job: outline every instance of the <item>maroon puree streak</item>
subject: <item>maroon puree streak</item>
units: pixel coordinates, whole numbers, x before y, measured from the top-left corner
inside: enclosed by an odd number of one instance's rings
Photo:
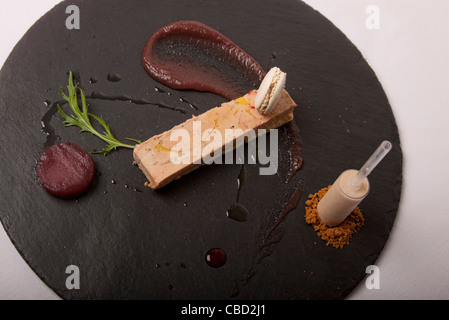
[[[192,90],[215,93],[231,100],[235,99],[258,87],[263,79],[266,73],[257,61],[226,37],[210,27],[199,22],[193,21],[180,21],[168,25],[155,32],[145,45],[142,55],[142,62],[145,69],[152,78],[175,90]]]
[[[79,146],[71,143],[64,142],[52,146],[44,150],[38,162],[36,169],[38,180],[47,192],[61,198],[74,198],[79,196],[86,192],[93,180],[95,173],[95,165],[89,154]]]

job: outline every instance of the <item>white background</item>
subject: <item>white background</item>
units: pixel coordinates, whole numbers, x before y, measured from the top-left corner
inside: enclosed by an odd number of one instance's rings
[[[368,290],[363,281],[350,295],[347,299],[449,299],[449,197],[447,193],[446,180],[449,176],[449,127],[448,123],[449,25],[447,18],[449,11],[449,0],[307,0],[304,1],[319,11],[331,21],[357,46],[376,73],[386,92],[393,110],[399,129],[404,157],[404,179],[402,199],[396,221],[389,240],[377,263],[380,271],[380,289]],[[0,299],[59,299],[30,269],[15,249],[1,225],[0,227]],[[0,67],[15,45],[33,23],[60,1],[57,0],[0,0]],[[380,30],[370,30],[364,25],[368,16],[365,11],[368,5],[376,5],[380,10]]]

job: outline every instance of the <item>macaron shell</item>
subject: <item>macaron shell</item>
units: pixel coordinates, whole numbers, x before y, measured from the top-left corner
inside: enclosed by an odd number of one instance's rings
[[[271,83],[272,83],[278,69],[279,68],[273,67],[267,74],[263,80],[258,90],[255,100],[255,108],[259,111],[264,111],[265,108],[263,104],[266,97],[270,93],[270,89]]]
[[[286,73],[281,73],[280,78],[276,84],[276,85],[270,99],[264,113],[267,114],[271,112],[274,108],[279,100],[285,87],[286,81]]]

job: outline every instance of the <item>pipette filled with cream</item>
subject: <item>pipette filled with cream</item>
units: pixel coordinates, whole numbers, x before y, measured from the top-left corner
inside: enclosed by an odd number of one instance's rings
[[[360,203],[368,194],[370,189],[370,185],[367,177],[388,153],[392,148],[392,144],[388,141],[383,141],[377,149],[359,170],[350,169],[343,172],[337,179],[318,204],[317,209],[320,220],[328,226],[336,226],[342,223],[347,217]]]

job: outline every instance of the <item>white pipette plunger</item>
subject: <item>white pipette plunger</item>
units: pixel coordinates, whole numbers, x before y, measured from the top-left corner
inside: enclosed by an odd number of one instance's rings
[[[355,190],[358,190],[364,180],[373,170],[388,153],[392,148],[392,144],[388,141],[383,141],[377,149],[360,169],[355,177],[351,180],[351,184]]]

